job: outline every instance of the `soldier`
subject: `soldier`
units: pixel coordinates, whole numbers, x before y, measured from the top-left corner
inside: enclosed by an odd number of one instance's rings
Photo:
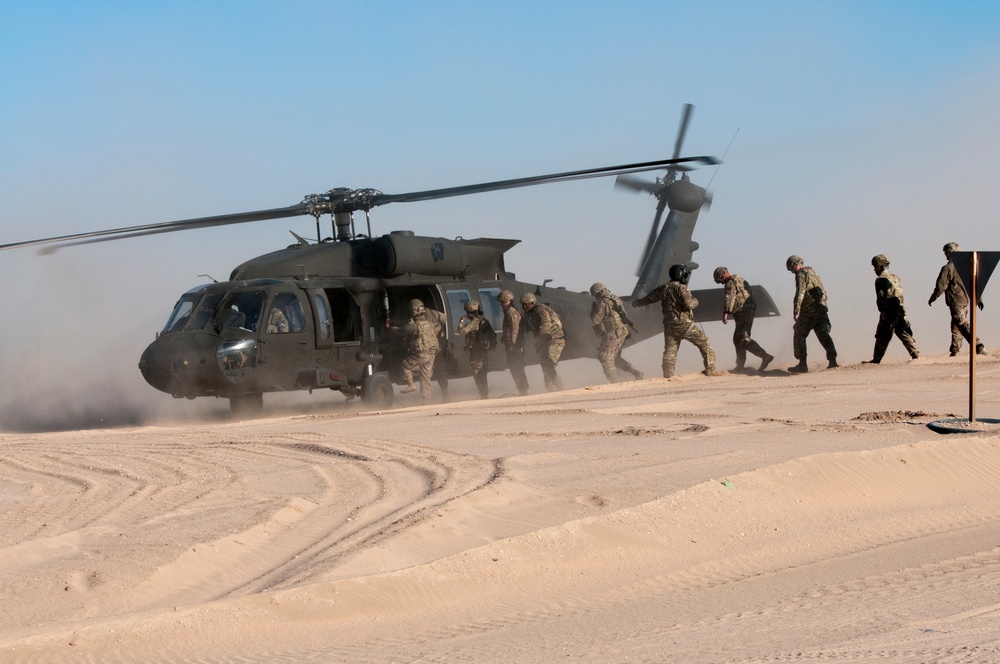
[[[501,338],[504,345],[508,368],[520,395],[528,395],[528,384],[525,372],[524,345],[524,339],[521,313],[513,306],[514,294],[509,290],[504,290],[497,296],[497,300],[500,304],[504,312],[504,317]]]
[[[612,383],[618,382],[620,378],[618,369],[628,372],[637,380],[643,377],[642,372],[636,369],[621,356],[623,346],[630,334],[628,328],[629,320],[625,313],[621,299],[612,293],[602,284],[598,282],[591,285],[590,292],[595,299],[591,312],[591,317],[595,333],[601,340],[597,350],[597,357],[608,380]]]
[[[732,316],[735,322],[733,341],[736,352],[736,363],[735,372],[744,372],[747,353],[751,353],[762,360],[758,371],[764,372],[774,357],[769,354],[755,341],[750,338],[756,309],[756,303],[749,285],[740,275],[731,274],[727,267],[721,266],[715,269],[713,276],[715,282],[725,286],[725,303],[722,318],[723,324],[728,324],[728,316]]]
[[[473,371],[473,376],[481,399],[488,399],[488,352],[495,348],[496,342],[496,335],[489,321],[484,316],[478,301],[472,300],[463,305],[467,315],[462,317],[459,324],[459,332],[465,336],[465,347],[469,352],[470,365]]]
[[[448,388],[448,378],[447,359],[448,353],[446,315],[442,312],[435,309],[426,309],[427,318],[435,328],[438,339],[439,349],[435,356],[433,374],[438,384],[442,394],[442,403],[448,403],[450,399]],[[415,298],[410,304],[423,303]]]
[[[698,348],[703,358],[705,368],[703,373],[708,376],[721,375],[716,371],[715,356],[706,335],[694,322],[694,310],[698,305],[698,300],[694,298],[687,286],[691,273],[689,268],[682,264],[675,264],[669,268],[670,283],[659,286],[642,298],[632,301],[632,306],[647,305],[657,301],[661,302],[664,330],[664,349],[662,361],[663,376],[668,379],[674,375],[678,348],[681,340],[687,339]]]
[[[828,317],[827,295],[819,275],[810,267],[804,266],[802,257],[792,255],[786,261],[786,268],[795,275],[796,289],[793,305],[794,324],[793,329],[793,346],[795,358],[799,360],[798,364],[787,370],[793,373],[804,373],[808,371],[807,358],[807,338],[810,331],[814,331],[821,344],[826,351],[828,362],[828,368],[838,368],[837,352],[830,333],[832,326]]]
[[[536,340],[535,346],[540,355],[540,360],[545,386],[548,391],[563,390],[563,383],[558,374],[556,367],[565,345],[565,336],[561,319],[553,309],[545,304],[539,304],[535,295],[531,293],[525,293],[520,299],[521,305],[524,312],[525,329],[534,333]]]
[[[912,330],[903,306],[903,291],[900,279],[886,269],[891,262],[883,253],[873,257],[871,262],[876,276],[875,282],[876,302],[879,313],[879,321],[876,329],[873,359],[864,363],[879,364],[894,333],[901,340],[912,359],[919,359],[919,351],[912,334]]]
[[[403,375],[407,382],[407,386],[400,393],[410,393],[416,390],[413,377],[414,371],[419,373],[421,404],[429,403],[431,390],[430,383],[432,377],[434,360],[439,348],[437,331],[426,315],[426,308],[420,300],[412,300],[410,306],[410,320],[403,326],[389,328],[393,333],[403,337],[406,347],[406,353],[401,363]]]
[[[950,356],[956,356],[961,348],[963,337],[972,345],[970,326],[966,320],[969,303],[967,291],[959,276],[951,258],[953,253],[960,251],[959,244],[951,242],[942,247],[948,263],[941,268],[934,290],[927,304],[931,305],[943,293],[951,315],[950,327],[952,339],[950,349]],[[985,354],[985,347],[977,337],[976,342],[976,354]],[[977,304],[981,310],[984,303],[980,300]]]

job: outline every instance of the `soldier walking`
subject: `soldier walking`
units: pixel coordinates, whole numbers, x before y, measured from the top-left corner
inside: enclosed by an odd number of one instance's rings
[[[663,378],[669,378],[674,375],[678,348],[681,340],[688,340],[700,350],[704,363],[704,374],[710,376],[720,375],[716,370],[715,355],[705,334],[694,322],[694,310],[698,305],[698,300],[694,298],[687,286],[691,273],[689,268],[682,264],[675,264],[669,268],[670,282],[659,286],[642,298],[631,301],[634,307],[660,301],[663,314],[664,336],[664,349],[662,361]]]
[[[565,335],[561,319],[551,307],[545,304],[539,304],[535,295],[531,293],[525,293],[520,299],[521,305],[524,312],[525,329],[534,333],[536,340],[535,345],[540,355],[540,361],[545,386],[548,391],[562,390],[564,386],[556,368],[560,357],[565,345]]]
[[[448,376],[447,359],[449,353],[447,339],[447,316],[442,312],[435,309],[426,309],[426,316],[434,327],[437,335],[439,348],[435,356],[433,371],[434,378],[438,384],[442,394],[442,403],[451,402],[448,390]],[[411,305],[415,302],[422,302],[416,299],[411,301]]]
[[[793,331],[793,344],[794,356],[800,362],[787,370],[793,373],[808,373],[807,356],[807,338],[810,331],[814,331],[821,344],[826,351],[829,369],[838,367],[836,349],[830,333],[832,326],[828,317],[827,295],[819,275],[810,267],[804,266],[802,257],[792,255],[786,261],[786,268],[794,275],[796,282],[796,290],[793,303],[794,320]]]
[[[886,270],[891,261],[883,253],[873,257],[871,262],[876,276],[875,282],[876,302],[879,313],[879,321],[876,329],[873,359],[864,363],[879,364],[885,353],[893,334],[897,336],[913,359],[919,359],[919,350],[912,335],[912,330],[905,313],[903,291],[899,277]]]
[[[715,282],[725,286],[725,303],[722,318],[723,324],[728,324],[728,317],[732,316],[735,323],[733,341],[736,352],[736,363],[735,372],[744,372],[746,359],[748,352],[762,359],[759,371],[764,372],[774,357],[769,354],[755,341],[751,337],[756,308],[756,303],[749,285],[740,275],[730,273],[727,267],[721,266],[715,269],[713,276]]]
[[[501,340],[504,346],[508,368],[518,390],[519,395],[523,396],[528,394],[528,383],[525,371],[524,346],[524,338],[521,313],[513,306],[514,294],[509,290],[504,290],[496,297],[504,313]]]
[[[410,393],[415,391],[414,372],[419,374],[421,404],[429,403],[431,390],[430,385],[435,357],[439,349],[437,332],[434,326],[426,317],[426,308],[420,300],[412,300],[410,306],[410,319],[405,325],[389,328],[393,333],[403,338],[406,346],[406,353],[401,363],[403,376],[408,384],[400,393]]]
[[[620,380],[619,369],[629,373],[638,380],[644,375],[621,356],[623,347],[630,334],[628,328],[628,318],[624,311],[623,304],[620,298],[612,293],[600,281],[591,285],[590,292],[595,299],[592,306],[591,317],[595,332],[600,339],[600,343],[597,349],[597,358],[609,382],[614,383]]]
[[[943,249],[947,262],[941,269],[933,292],[928,301],[929,306],[943,293],[951,316],[950,323],[951,337],[950,356],[956,356],[961,349],[963,337],[972,345],[971,332],[967,319],[969,299],[966,289],[959,276],[952,260],[952,253],[960,251],[959,244],[950,241]],[[986,353],[983,343],[977,338],[975,343],[977,355]],[[980,300],[977,304],[981,310],[984,303]]]
[[[459,332],[465,336],[465,347],[469,352],[469,360],[475,382],[481,399],[488,399],[488,353],[496,346],[496,335],[490,322],[484,316],[478,301],[472,300],[463,305],[467,315],[462,317],[459,324]]]

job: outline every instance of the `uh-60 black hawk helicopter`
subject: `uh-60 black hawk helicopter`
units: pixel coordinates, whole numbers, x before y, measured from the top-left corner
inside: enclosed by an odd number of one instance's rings
[[[288,207],[120,228],[0,245],[0,249],[49,244],[48,249],[192,229],[306,215],[316,217],[317,242],[310,242],[296,235],[296,244],[253,258],[233,269],[228,281],[197,286],[180,296],[164,327],[140,357],[139,367],[148,384],[177,398],[228,397],[234,415],[251,415],[262,410],[264,392],[325,389],[337,390],[382,409],[394,402],[393,382],[401,383],[402,350],[389,332],[389,322],[408,318],[410,300],[419,298],[427,307],[445,312],[447,319],[446,367],[450,378],[472,375],[457,328],[467,302],[477,299],[496,330],[502,329],[502,310],[495,297],[504,289],[516,295],[532,292],[561,316],[568,340],[561,359],[596,356],[590,316],[591,295],[521,282],[505,269],[504,254],[520,240],[487,238],[454,240],[399,231],[371,238],[371,209],[385,204],[429,200],[562,181],[620,175],[618,185],[652,193],[659,203],[633,297],[641,296],[661,282],[672,263],[689,263],[697,244],[690,240],[696,219],[707,199],[705,190],[689,181],[686,163],[716,164],[712,157],[679,157],[680,138],[671,159],[394,195],[370,189],[333,189]],[[662,330],[658,309],[634,310],[636,326],[630,344],[654,336]],[[721,288],[694,293],[702,301],[701,310],[721,313]],[[758,315],[777,314],[771,297],[761,288],[757,289]],[[667,168],[667,176],[649,184],[628,174]],[[320,216],[332,215],[334,237],[320,240]],[[353,213],[364,211],[369,234],[356,233]],[[506,370],[505,354],[493,353],[489,364],[492,371]],[[539,363],[529,343],[525,361]],[[277,311],[285,321],[280,325],[269,324]],[[670,211],[662,229],[656,228],[665,209]],[[680,128],[682,138],[690,110]]]

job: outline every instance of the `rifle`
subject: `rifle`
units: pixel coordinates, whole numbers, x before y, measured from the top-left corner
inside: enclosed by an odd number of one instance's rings
[[[623,322],[634,332],[638,333],[638,331],[633,323],[624,310],[623,306],[618,299],[613,299],[613,305],[615,310],[618,314]]]

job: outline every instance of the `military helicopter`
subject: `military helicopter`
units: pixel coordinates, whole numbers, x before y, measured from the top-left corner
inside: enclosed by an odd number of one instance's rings
[[[450,377],[471,376],[457,328],[467,302],[477,299],[496,330],[502,329],[502,310],[495,297],[504,289],[519,295],[530,292],[559,312],[568,335],[563,360],[595,355],[590,319],[591,295],[517,281],[505,268],[504,254],[520,240],[487,238],[464,239],[418,236],[411,231],[398,231],[372,238],[370,210],[384,204],[430,200],[556,182],[668,169],[668,174],[652,192],[658,197],[657,223],[664,208],[670,208],[666,224],[645,252],[638,290],[662,278],[672,262],[689,262],[696,245],[689,238],[706,193],[686,178],[675,182],[673,174],[693,164],[717,164],[715,157],[679,157],[680,139],[672,159],[568,172],[402,194],[386,194],[373,189],[336,188],[287,207],[111,229],[0,245],[0,250],[42,245],[44,253],[70,246],[193,229],[309,215],[316,219],[317,239],[313,243],[293,233],[297,242],[285,248],[256,257],[236,267],[226,282],[201,284],[180,296],[164,326],[140,357],[139,370],[150,385],[177,398],[226,397],[235,416],[250,416],[262,411],[264,392],[330,389],[361,400],[373,408],[388,408],[395,402],[393,383],[401,383],[402,349],[391,339],[390,324],[407,318],[410,300],[419,298],[426,306],[447,313],[446,367]],[[658,311],[636,311],[640,332],[634,335],[632,343],[654,336],[661,330]],[[721,308],[721,288],[695,294]],[[321,238],[320,217],[332,216],[333,237]],[[504,353],[493,353],[490,370],[506,370]],[[354,213],[365,212],[367,235],[356,232]],[[764,290],[759,315],[777,311]],[[538,357],[529,346],[526,362],[538,364]],[[683,232],[689,244],[671,248]]]

